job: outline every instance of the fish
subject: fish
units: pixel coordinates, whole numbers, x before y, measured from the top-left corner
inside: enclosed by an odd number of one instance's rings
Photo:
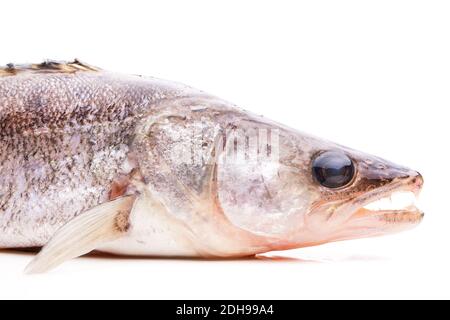
[[[0,70],[0,248],[18,249],[41,248],[39,252],[24,270],[28,273],[43,273],[55,268],[66,261],[96,251],[115,255],[176,258],[236,258],[323,244],[330,242],[384,235],[409,229],[419,224],[425,214],[414,204],[423,186],[423,177],[417,171],[291,128],[245,110],[229,102],[184,84],[144,76],[113,73],[77,60],[67,62],[49,60],[36,64],[8,64]]]

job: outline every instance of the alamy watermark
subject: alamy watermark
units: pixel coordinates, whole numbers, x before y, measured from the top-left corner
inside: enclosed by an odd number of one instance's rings
[[[248,129],[244,129],[233,127],[219,133],[212,142],[207,139],[197,138],[189,140],[190,145],[180,144],[178,149],[171,150],[171,157],[173,162],[181,164],[198,165],[203,165],[209,163],[232,164],[246,164],[250,163],[275,162],[279,162],[279,129],[254,128]],[[192,137],[202,137],[201,133],[196,132],[192,132]]]

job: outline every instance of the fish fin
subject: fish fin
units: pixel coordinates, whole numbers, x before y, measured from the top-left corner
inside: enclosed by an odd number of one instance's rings
[[[81,214],[70,221],[60,229],[56,233],[26,268],[25,272],[29,274],[40,273],[44,273],[70,259],[89,253],[105,243],[120,238],[128,229],[128,218],[133,206],[135,200],[135,196],[126,196],[108,202],[95,207]]]
[[[99,71],[102,69],[84,63],[77,59],[73,61],[69,62],[49,60],[36,64],[22,64],[18,65],[11,63],[8,64],[4,67],[0,67],[0,77],[5,76],[10,76],[15,75],[22,72],[45,73],[71,73],[87,71]]]

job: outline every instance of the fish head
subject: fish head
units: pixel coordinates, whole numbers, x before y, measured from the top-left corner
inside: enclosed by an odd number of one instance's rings
[[[178,101],[179,106],[172,102],[164,108],[165,114],[155,120],[153,116],[147,121],[135,152],[140,158],[138,162],[145,180],[170,214],[183,223],[196,247],[212,255],[232,256],[303,247],[334,241],[382,235],[407,229],[417,225],[423,218],[422,212],[409,202],[410,196],[417,196],[423,185],[422,176],[417,172],[372,155],[345,147],[298,131],[242,110],[238,110],[223,101],[196,98]]]
[[[423,184],[423,177],[415,171],[375,156],[320,139],[274,123],[254,120],[250,122],[243,120],[240,125],[248,135],[248,128],[258,123],[256,145],[251,143],[248,136],[236,140],[247,141],[243,148],[247,154],[252,154],[251,149],[256,148],[257,159],[247,156],[241,156],[239,161],[228,161],[227,157],[218,162],[218,198],[224,213],[234,224],[252,233],[277,239],[274,243],[274,249],[283,249],[315,245],[335,241],[383,235],[408,229],[417,225],[423,219],[423,214],[414,204]]]

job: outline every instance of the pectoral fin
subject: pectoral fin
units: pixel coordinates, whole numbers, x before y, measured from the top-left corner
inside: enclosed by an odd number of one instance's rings
[[[42,273],[50,270],[56,267],[65,261],[88,253],[99,247],[107,242],[120,238],[127,231],[128,221],[128,217],[132,209],[135,200],[135,196],[126,196],[108,202],[93,208],[79,215],[62,227],[44,247],[25,269],[25,273]]]

